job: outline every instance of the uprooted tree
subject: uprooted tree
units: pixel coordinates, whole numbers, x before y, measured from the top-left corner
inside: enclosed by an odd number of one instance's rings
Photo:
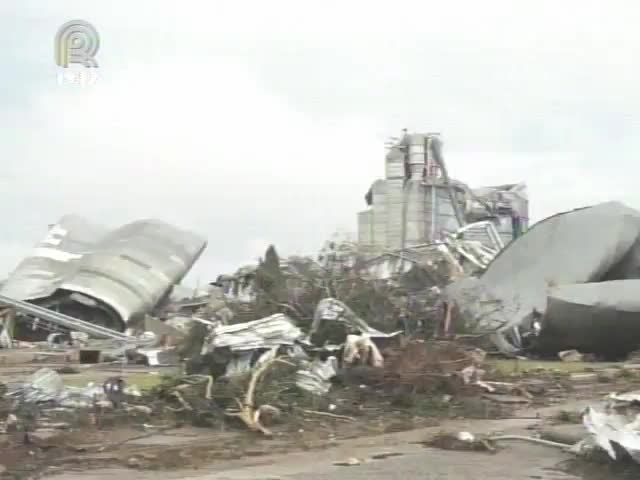
[[[332,297],[342,301],[371,326],[383,331],[400,329],[432,331],[432,325],[439,313],[435,307],[437,295],[430,291],[430,287],[443,285],[445,276],[438,265],[417,265],[410,271],[388,280],[379,280],[369,274],[366,261],[358,252],[354,252],[351,259],[342,259],[321,263],[309,257],[290,257],[282,262],[275,247],[271,245],[267,249],[254,274],[255,299],[251,308],[254,318],[261,318],[277,313],[283,313],[293,318],[301,328],[310,327],[317,304],[324,298]]]
[[[268,404],[256,405],[256,391],[259,383],[266,372],[274,365],[278,363],[282,363],[288,365],[293,365],[282,357],[275,357],[266,361],[261,365],[252,370],[243,399],[234,398],[239,408],[237,411],[228,410],[226,413],[228,416],[237,417],[252,431],[263,433],[265,435],[272,435],[271,431],[263,425],[261,418],[266,414],[275,415],[279,415],[279,408]]]
[[[281,312],[283,307],[287,302],[287,294],[286,281],[281,268],[279,256],[274,246],[270,245],[265,253],[264,259],[261,259],[255,274],[255,285],[257,293],[255,310],[262,316],[267,316]]]

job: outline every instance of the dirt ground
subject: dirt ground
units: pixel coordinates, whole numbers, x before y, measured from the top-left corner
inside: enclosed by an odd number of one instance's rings
[[[116,466],[91,470],[61,471],[54,474],[55,480],[109,480],[113,478],[143,480],[295,480],[299,479],[312,480],[385,480],[389,478],[402,478],[408,480],[462,480],[470,478],[503,480],[630,480],[638,478],[639,466],[609,462],[602,463],[578,459],[556,448],[524,442],[505,442],[498,445],[495,451],[461,451],[430,448],[424,440],[439,435],[443,428],[450,432],[470,431],[476,434],[500,434],[531,435],[541,428],[541,434],[551,426],[561,431],[581,429],[581,425],[556,423],[555,419],[561,408],[579,409],[585,406],[586,402],[577,401],[562,406],[538,409],[539,418],[532,417],[495,420],[476,420],[462,419],[448,420],[435,427],[338,441],[337,445],[321,450],[293,451],[227,460],[222,459],[194,468],[159,470],[142,470]]]
[[[0,435],[0,464],[5,470],[2,478],[33,479],[63,471],[86,471],[94,469],[119,467],[129,469],[157,471],[201,468],[216,462],[278,454],[289,452],[331,448],[346,440],[433,427],[445,429],[461,419],[493,419],[536,418],[540,410],[554,406],[560,412],[562,405],[573,405],[584,400],[599,399],[607,392],[640,389],[640,377],[635,374],[635,368],[623,369],[621,365],[565,365],[553,363],[546,368],[537,364],[534,368],[502,362],[494,373],[511,382],[517,382],[533,393],[528,402],[515,395],[491,396],[476,391],[460,392],[456,395],[438,394],[408,396],[401,394],[380,396],[364,385],[352,385],[336,388],[313,409],[292,408],[270,426],[274,436],[268,437],[249,432],[239,421],[230,418],[201,429],[179,416],[114,411],[100,415],[93,413],[77,413],[73,423],[66,418],[63,425],[54,425],[62,419],[54,417],[48,420],[52,426],[47,429],[40,428],[26,439],[23,432]],[[138,367],[120,371],[128,381],[149,385],[160,375],[157,370]],[[99,381],[114,373],[98,369],[64,376],[67,383],[82,384],[89,379]],[[24,375],[29,369],[23,365],[18,374],[15,365],[0,370],[5,376]],[[565,411],[557,421],[572,421],[578,416]]]

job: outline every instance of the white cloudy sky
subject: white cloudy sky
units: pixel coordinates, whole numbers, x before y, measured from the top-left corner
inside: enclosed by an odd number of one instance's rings
[[[271,242],[286,254],[312,252],[336,229],[355,230],[355,213],[364,207],[363,196],[371,181],[383,174],[383,142],[404,128],[442,132],[451,175],[473,185],[526,180],[529,185],[533,218],[603,200],[618,199],[640,208],[636,163],[640,149],[640,68],[638,64],[640,5],[634,2],[544,1],[337,1],[307,2],[299,0],[233,1],[24,0],[0,3],[0,62],[0,122],[2,214],[0,271],[10,269],[57,217],[75,212],[110,226],[143,217],[157,217],[206,234],[210,246],[191,277],[206,280],[258,257]],[[97,83],[86,88],[58,83],[53,53],[55,31],[63,23],[78,17],[94,24],[101,35]]]

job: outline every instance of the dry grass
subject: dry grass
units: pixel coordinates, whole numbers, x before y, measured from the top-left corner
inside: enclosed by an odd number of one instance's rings
[[[416,341],[408,344],[402,348],[388,353],[383,376],[384,384],[389,387],[410,387],[412,393],[433,393],[437,391],[444,391],[448,392],[462,387],[462,382],[454,374],[473,363],[465,348],[459,344],[451,342],[422,342]]]
[[[487,367],[495,369],[495,371],[504,375],[508,375],[530,373],[537,371],[546,371],[551,372],[555,371],[568,374],[573,373],[580,373],[605,368],[619,367],[621,363],[601,362],[576,362],[525,360],[513,359],[491,359],[486,361]]]

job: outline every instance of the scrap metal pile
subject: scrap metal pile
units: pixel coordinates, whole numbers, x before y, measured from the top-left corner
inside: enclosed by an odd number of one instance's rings
[[[35,409],[45,416],[82,409],[94,416],[107,410],[146,415],[171,412],[199,422],[240,420],[250,430],[270,435],[269,421],[292,412],[349,419],[349,401],[338,398],[353,386],[352,395],[404,397],[475,385],[479,392],[487,389],[478,383],[481,363],[473,349],[431,346],[424,342],[441,316],[438,289],[463,273],[464,258],[487,255],[487,248],[475,249],[470,243],[451,237],[448,250],[437,244],[433,253],[420,252],[410,267],[380,276],[345,247],[340,259],[329,255],[322,262],[306,256],[280,259],[272,246],[258,265],[240,269],[235,275],[223,275],[204,289],[189,291],[178,285],[207,244],[200,236],[156,220],[137,221],[110,232],[76,216],[67,216],[51,227],[46,237],[4,282],[0,294],[3,345],[6,349],[74,359],[71,370],[113,365],[117,369],[141,364],[148,367],[175,367],[171,379],[142,394],[119,376],[81,386],[65,386],[60,372],[44,367],[28,377],[6,383],[5,407],[22,422],[24,409]],[[336,402],[317,410],[318,398]],[[447,368],[441,368],[439,358],[447,358]]]

